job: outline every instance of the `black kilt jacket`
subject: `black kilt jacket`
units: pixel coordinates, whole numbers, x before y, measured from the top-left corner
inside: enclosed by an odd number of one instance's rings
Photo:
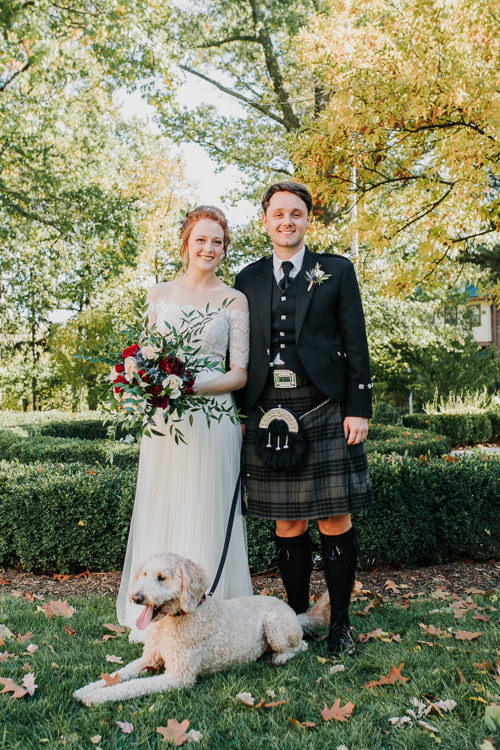
[[[360,294],[353,264],[343,256],[313,253],[306,248],[302,268],[299,274],[295,316],[296,347],[301,361],[313,384],[326,395],[343,404],[345,416],[372,417],[372,387],[364,317]],[[235,392],[237,404],[244,414],[248,414],[257,401],[263,390],[270,371],[272,285],[274,281],[272,256],[268,256],[244,268],[236,277],[235,287],[247,296],[250,314],[250,349],[247,386],[244,390]],[[318,264],[329,278],[317,283],[308,291],[309,281],[305,275]]]

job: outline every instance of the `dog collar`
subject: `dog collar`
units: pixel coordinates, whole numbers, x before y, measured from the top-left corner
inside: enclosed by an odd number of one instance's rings
[[[180,611],[169,616],[173,617],[177,617],[185,615],[189,613],[181,609]],[[198,608],[206,599],[206,595],[204,594],[199,603],[197,606]]]

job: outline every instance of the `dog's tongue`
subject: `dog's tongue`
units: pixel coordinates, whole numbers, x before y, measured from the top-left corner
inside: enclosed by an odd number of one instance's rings
[[[140,630],[144,630],[148,626],[151,621],[153,616],[154,607],[149,605],[144,607],[142,612],[139,616],[136,621],[136,625]]]

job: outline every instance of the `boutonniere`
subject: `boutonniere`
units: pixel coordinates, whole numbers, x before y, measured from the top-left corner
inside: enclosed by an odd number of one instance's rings
[[[313,269],[305,273],[306,279],[310,282],[306,291],[310,291],[315,284],[319,285],[323,283],[327,279],[331,278],[331,274],[327,274],[320,266],[318,262]]]

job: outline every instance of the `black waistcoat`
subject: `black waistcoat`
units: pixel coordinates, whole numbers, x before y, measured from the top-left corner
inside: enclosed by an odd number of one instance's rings
[[[281,366],[291,370],[305,378],[307,375],[297,353],[295,329],[295,314],[298,274],[291,282],[285,293],[283,293],[274,279],[273,287],[271,315],[271,360],[273,362],[278,351],[285,364]]]

